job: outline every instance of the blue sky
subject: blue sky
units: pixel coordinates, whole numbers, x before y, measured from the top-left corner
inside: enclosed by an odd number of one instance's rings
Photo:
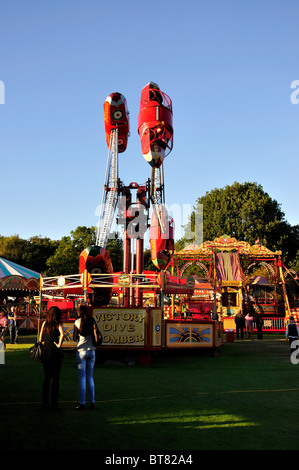
[[[174,117],[174,149],[164,162],[166,205],[193,206],[198,198],[208,191],[238,182],[257,182],[280,204],[288,222],[293,225],[298,224],[298,191],[299,105],[291,102],[291,83],[299,78],[298,48],[299,40],[298,18],[299,4],[297,0],[210,0],[161,1],[124,0],[0,0],[0,80],[5,86],[5,103],[0,105],[0,143],[1,177],[0,235],[19,234],[22,238],[38,235],[59,239],[80,225],[92,226],[97,224],[96,208],[101,202],[108,149],[105,140],[103,120],[103,104],[107,95],[115,91],[125,94],[130,112],[131,134],[126,152],[120,155],[120,178],[126,185],[131,182],[144,183],[150,175],[150,165],[143,159],[137,128],[137,120],[141,90],[150,81],[154,81],[172,98]]]

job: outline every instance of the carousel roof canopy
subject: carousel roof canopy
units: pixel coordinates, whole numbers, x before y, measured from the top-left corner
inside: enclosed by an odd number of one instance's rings
[[[272,285],[268,279],[266,277],[262,276],[254,276],[249,280],[249,284],[253,285],[257,285],[272,286]]]
[[[1,279],[8,276],[20,276],[27,279],[33,278],[40,279],[40,273],[37,272],[24,267],[0,257],[0,279]]]

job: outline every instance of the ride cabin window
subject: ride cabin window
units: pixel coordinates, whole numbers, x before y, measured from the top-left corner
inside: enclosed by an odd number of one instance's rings
[[[236,307],[237,305],[237,293],[228,292],[224,292],[222,295],[222,305],[225,307],[232,307],[232,306]]]

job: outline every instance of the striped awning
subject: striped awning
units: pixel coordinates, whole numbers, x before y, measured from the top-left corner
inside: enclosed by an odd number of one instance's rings
[[[33,278],[38,279],[40,279],[40,274],[37,272],[24,267],[0,257],[0,279],[1,279],[8,276],[20,276],[27,279]]]

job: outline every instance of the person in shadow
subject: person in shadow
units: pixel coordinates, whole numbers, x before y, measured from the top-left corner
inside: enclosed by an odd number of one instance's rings
[[[240,310],[235,316],[236,334],[236,338],[239,339],[239,334],[242,340],[244,336],[245,320],[244,316]]]
[[[59,385],[62,361],[63,355],[61,347],[64,338],[64,334],[61,319],[61,311],[57,306],[53,306],[48,310],[46,320],[42,325],[38,341],[43,342],[42,362],[44,369],[44,379],[42,389],[42,407],[45,411],[50,409],[54,411],[58,411]]]

